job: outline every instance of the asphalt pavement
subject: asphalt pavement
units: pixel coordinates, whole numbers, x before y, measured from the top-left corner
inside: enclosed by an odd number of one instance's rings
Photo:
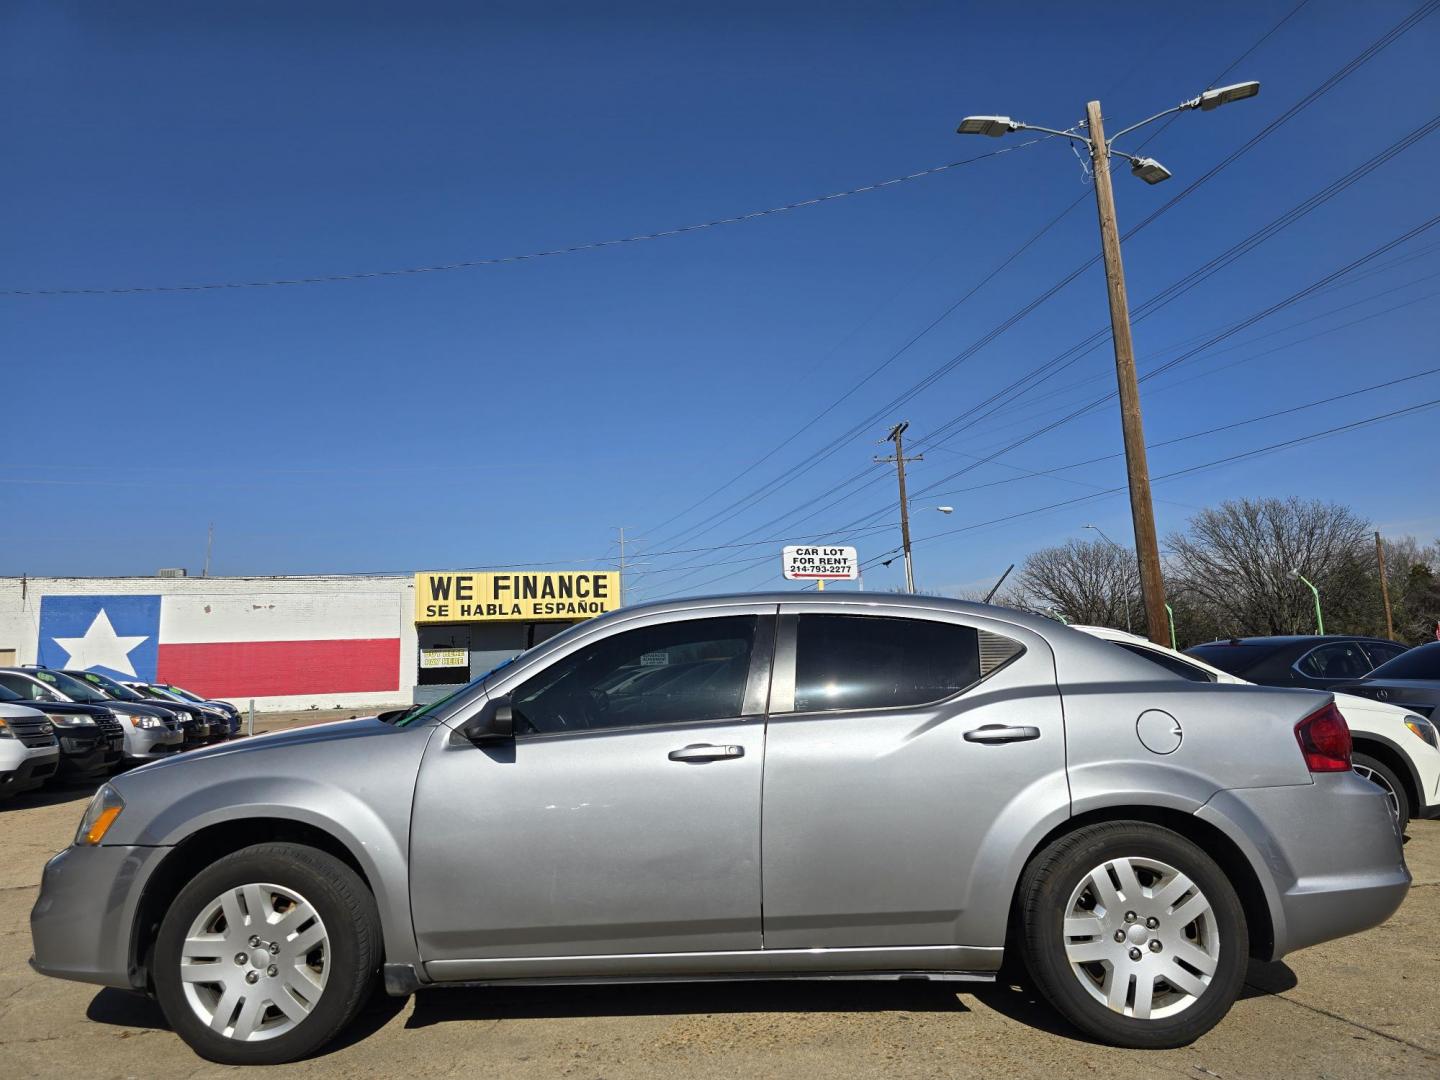
[[[1438,1077],[1440,1066],[1440,822],[1415,822],[1405,851],[1416,883],[1397,915],[1376,930],[1293,954],[1281,963],[1251,966],[1244,995],[1221,1026],[1189,1048],[1163,1052],[1122,1051],[1088,1043],[1021,987],[955,988],[925,983],[760,983],[430,991],[402,1003],[378,996],[356,1029],[319,1057],[266,1071],[296,1078],[418,1077],[597,1078],[876,1077],[1189,1077],[1206,1080],[1252,1077]],[[88,791],[35,792],[0,805],[0,1078],[175,1078],[219,1076],[239,1071],[202,1061],[171,1033],[157,1007],[142,995],[40,977],[29,970],[28,918],[45,860],[71,840]]]

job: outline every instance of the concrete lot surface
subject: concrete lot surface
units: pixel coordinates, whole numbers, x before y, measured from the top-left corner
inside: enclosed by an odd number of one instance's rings
[[[284,1077],[651,1078],[838,1077],[1189,1077],[1200,1080],[1252,1077],[1438,1077],[1440,1066],[1440,823],[1416,822],[1406,849],[1416,885],[1395,918],[1369,933],[1303,951],[1278,964],[1252,965],[1244,996],[1217,1030],[1185,1050],[1146,1053],[1114,1050],[1085,1042],[1025,990],[1007,987],[954,990],[937,984],[825,983],[740,983],[681,986],[430,991],[402,1004],[377,996],[356,1030],[318,1058],[269,1071]],[[141,995],[39,977],[29,970],[28,916],[46,857],[69,843],[89,792],[46,790],[0,804],[0,1078],[202,1078],[239,1072],[198,1059],[168,1030],[157,1007]],[[256,728],[282,726],[271,716]],[[311,713],[298,722],[335,718]]]

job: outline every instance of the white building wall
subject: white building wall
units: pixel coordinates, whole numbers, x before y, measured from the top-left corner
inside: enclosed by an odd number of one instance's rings
[[[287,694],[255,697],[256,709],[301,709],[311,707],[365,707],[410,704],[418,661],[413,611],[413,579],[409,577],[192,578],[0,578],[0,651],[14,649],[17,663],[34,663],[38,660],[41,598],[47,595],[160,595],[160,645],[229,642],[299,642],[397,638],[399,643],[399,663],[395,689],[349,693]],[[243,707],[249,702],[228,695]]]

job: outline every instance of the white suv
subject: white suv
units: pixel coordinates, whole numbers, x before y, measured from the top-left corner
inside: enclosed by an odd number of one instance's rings
[[[1352,760],[1356,771],[1384,789],[1403,829],[1412,817],[1440,817],[1440,748],[1435,727],[1430,721],[1403,708],[1344,693],[1334,693],[1335,702],[1351,730],[1354,749]],[[1141,636],[1106,627],[1077,625],[1074,629],[1111,641],[1181,676],[1195,681],[1255,685],[1195,658],[1156,644]]]
[[[52,724],[43,712],[22,705],[0,702],[0,799],[38,787],[57,771],[60,751]]]

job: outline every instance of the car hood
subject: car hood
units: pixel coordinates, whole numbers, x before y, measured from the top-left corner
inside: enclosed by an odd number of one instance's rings
[[[267,733],[192,751],[148,765],[144,771],[178,767],[200,760],[236,755],[283,753],[298,746],[312,743],[350,739],[388,733],[394,730],[392,726],[384,723],[372,716],[315,725],[286,731]]]

